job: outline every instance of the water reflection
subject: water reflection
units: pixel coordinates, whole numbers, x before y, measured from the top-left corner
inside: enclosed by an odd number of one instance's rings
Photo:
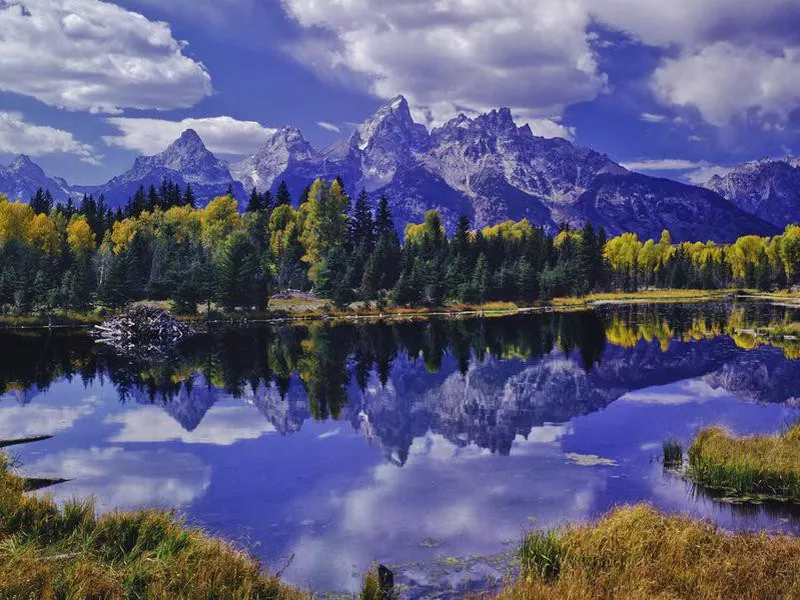
[[[94,494],[103,510],[151,505],[180,507],[194,521],[252,545],[271,567],[280,567],[294,553],[289,580],[324,590],[354,590],[371,560],[414,565],[400,574],[404,582],[430,586],[430,573],[417,563],[459,554],[495,554],[513,546],[526,528],[591,518],[622,502],[650,501],[665,509],[711,518],[726,527],[800,530],[796,517],[778,509],[745,510],[696,493],[682,481],[667,476],[653,459],[667,435],[687,441],[703,426],[721,424],[741,433],[771,432],[800,415],[794,406],[800,395],[800,365],[787,341],[762,342],[751,330],[797,321],[797,312],[765,304],[637,305],[563,314],[539,314],[501,318],[346,325],[319,323],[271,328],[219,329],[186,345],[167,361],[150,365],[119,358],[80,333],[41,335],[7,333],[0,335],[0,437],[55,433],[53,440],[24,447],[20,454],[27,474],[72,479],[54,490],[58,498]]]

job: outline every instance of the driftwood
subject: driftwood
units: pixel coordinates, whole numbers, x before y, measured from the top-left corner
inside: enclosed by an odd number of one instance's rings
[[[98,342],[106,344],[123,353],[146,357],[157,357],[163,355],[169,350],[196,333],[192,327],[176,319],[169,312],[153,307],[142,305],[133,308],[116,317],[96,326],[93,331]]]

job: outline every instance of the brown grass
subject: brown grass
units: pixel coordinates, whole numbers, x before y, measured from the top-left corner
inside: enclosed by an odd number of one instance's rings
[[[522,551],[523,573],[517,582],[506,587],[498,597],[504,600],[672,600],[789,599],[800,598],[800,539],[793,537],[726,533],[709,524],[684,517],[665,516],[647,505],[620,508],[595,524],[567,529],[550,536],[539,534],[527,539]]]
[[[49,499],[25,495],[23,480],[9,471],[6,459],[0,454],[0,599],[168,599],[177,598],[200,599],[284,599],[308,598],[308,594],[285,586],[274,577],[264,574],[256,560],[224,541],[210,537],[199,529],[189,527],[171,514],[152,510],[127,513],[113,513],[97,518],[91,503],[68,503],[60,509]]]
[[[708,428],[699,433],[689,448],[689,475],[698,484],[717,489],[739,496],[764,495],[800,502],[800,424],[796,424],[785,432],[770,436],[737,437],[719,427]]]

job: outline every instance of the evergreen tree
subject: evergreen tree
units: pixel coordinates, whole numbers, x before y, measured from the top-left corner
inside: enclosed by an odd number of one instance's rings
[[[488,260],[485,254],[481,253],[477,261],[472,280],[472,285],[477,299],[482,305],[487,299],[490,292],[490,277]]]
[[[226,239],[221,248],[219,256],[216,262],[217,284],[217,301],[230,312],[240,306],[248,308],[256,303],[254,292],[254,284],[257,266],[253,248],[247,235],[243,232],[235,232]]]
[[[42,188],[38,188],[34,196],[30,201],[30,205],[35,214],[49,214],[49,213],[53,206],[52,196],[50,196],[49,189],[46,193]]]
[[[183,196],[182,201],[182,205],[187,205],[195,209],[196,204],[196,200],[190,183],[187,183]]]
[[[250,195],[250,199],[248,204],[247,211],[255,213],[262,212],[264,208],[261,194],[257,190],[255,187],[253,187]]]
[[[275,207],[286,205],[287,206],[291,206],[292,202],[291,196],[287,185],[285,181],[281,181],[276,193],[275,200]]]

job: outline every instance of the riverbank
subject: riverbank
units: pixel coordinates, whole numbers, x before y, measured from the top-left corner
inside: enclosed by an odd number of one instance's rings
[[[26,481],[11,472],[7,458],[0,452],[0,598],[101,598],[110,600],[128,598],[241,598],[291,600],[310,597],[306,593],[283,585],[277,577],[264,574],[258,562],[229,543],[209,536],[199,529],[190,527],[169,513],[151,510],[128,513],[117,512],[97,517],[91,502],[68,502],[61,509],[48,499],[25,494]]]
[[[716,491],[734,499],[755,501],[774,500],[800,502],[800,424],[795,424],[784,432],[774,435],[737,437],[719,427],[705,429],[696,436],[688,451],[688,477],[697,484]]]
[[[517,581],[508,585],[498,597],[502,600],[546,600],[626,598],[632,600],[686,600],[736,598],[800,598],[800,538],[785,535],[771,536],[764,534],[727,533],[707,523],[678,516],[666,516],[646,505],[619,508],[596,523],[548,533],[535,532],[527,536],[520,551],[523,572]]]
[[[437,307],[429,306],[414,307],[380,306],[374,303],[358,302],[345,307],[335,307],[328,300],[314,298],[306,294],[271,299],[267,310],[226,313],[213,308],[209,314],[203,305],[197,315],[178,317],[189,322],[232,323],[266,323],[311,320],[349,320],[418,319],[436,317],[504,316],[514,314],[537,312],[583,310],[597,306],[617,304],[722,301],[734,299],[745,300],[762,300],[784,303],[788,306],[800,308],[800,293],[788,292],[765,293],[755,290],[668,290],[629,292],[598,293],[579,298],[568,297],[527,305],[510,302],[490,302],[482,304],[449,304]],[[115,312],[105,309],[98,309],[85,313],[61,313],[16,316],[0,315],[0,329],[45,329],[84,328],[98,324]],[[136,304],[150,304],[169,311],[170,303],[163,301],[144,301]]]

